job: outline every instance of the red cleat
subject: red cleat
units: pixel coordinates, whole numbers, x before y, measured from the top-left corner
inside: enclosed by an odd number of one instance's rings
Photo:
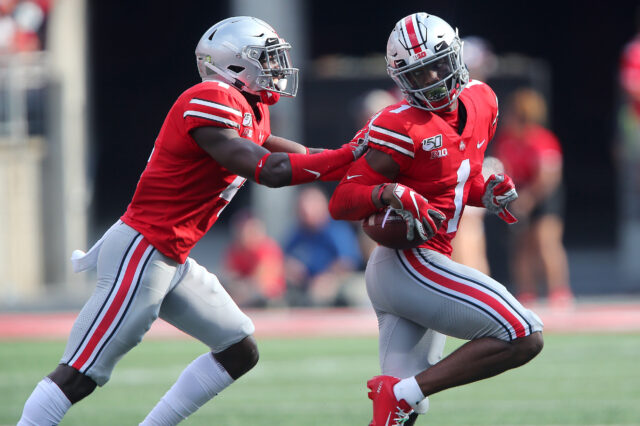
[[[369,426],[399,426],[404,424],[408,419],[413,410],[409,404],[404,399],[399,401],[395,397],[393,389],[394,385],[401,380],[391,376],[375,376],[367,382],[367,387],[372,391],[367,394],[373,402],[373,420]]]

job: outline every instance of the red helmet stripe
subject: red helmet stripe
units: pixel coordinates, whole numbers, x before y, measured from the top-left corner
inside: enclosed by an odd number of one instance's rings
[[[405,17],[405,25],[408,37],[409,37],[410,45],[411,48],[414,49],[414,54],[423,51],[419,44],[421,44],[416,33],[415,29],[414,20],[415,14]]]

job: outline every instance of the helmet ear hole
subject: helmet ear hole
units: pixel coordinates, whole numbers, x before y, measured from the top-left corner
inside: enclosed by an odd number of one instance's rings
[[[230,65],[226,68],[228,69],[234,72],[234,73],[238,73],[242,72],[245,68],[241,66],[235,65]]]

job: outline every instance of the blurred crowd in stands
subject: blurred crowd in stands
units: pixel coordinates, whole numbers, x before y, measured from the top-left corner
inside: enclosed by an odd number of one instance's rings
[[[28,135],[43,135],[45,131],[45,103],[47,79],[43,70],[47,68],[42,53],[46,48],[46,39],[47,19],[53,0],[0,0],[0,136],[8,137],[14,140],[22,140]]]
[[[328,213],[328,194],[319,186],[305,186],[298,194],[296,213],[297,222],[291,224],[291,229],[282,245],[267,235],[264,224],[256,217],[245,211],[236,212],[232,220],[232,240],[227,250],[222,283],[226,285],[229,292],[239,305],[247,307],[268,307],[287,306],[302,307],[319,306],[328,307],[361,305],[366,299],[362,274],[366,254],[371,241],[367,241],[356,224],[333,220]]]
[[[464,37],[464,59],[472,78],[486,82],[497,92],[500,103],[499,129],[487,152],[493,162],[487,173],[503,170],[514,179],[520,197],[511,207],[519,221],[516,225],[508,227],[486,216],[483,209],[467,206],[454,241],[453,259],[493,276],[508,287],[526,305],[542,303],[557,308],[571,307],[574,300],[567,255],[563,242],[565,194],[563,180],[563,141],[556,136],[548,112],[551,101],[550,81],[544,81],[544,72],[526,72],[532,63],[530,58],[506,58],[495,55],[489,41],[477,36]],[[272,238],[262,221],[248,211],[236,212],[230,222],[231,238],[226,251],[221,280],[239,305],[247,307],[308,306],[358,306],[368,303],[364,287],[363,269],[375,243],[363,234],[359,224],[335,221],[328,215],[327,204],[332,190],[331,186],[306,186],[298,191],[296,223],[291,225],[290,234],[280,242]],[[640,270],[635,250],[640,239],[640,34],[621,47],[619,80],[621,89],[614,159],[617,165],[619,189],[620,234],[624,253],[629,253],[629,270]],[[0,58],[9,58],[27,52],[37,52],[45,49],[47,18],[54,0],[0,0]],[[401,95],[390,81],[388,86],[373,88],[352,102],[353,134],[365,123],[366,119],[382,108],[401,99]],[[42,132],[44,88],[28,89],[29,133]],[[0,124],[9,116],[8,88],[0,84]],[[0,62],[0,83],[6,80],[2,73],[7,62]]]

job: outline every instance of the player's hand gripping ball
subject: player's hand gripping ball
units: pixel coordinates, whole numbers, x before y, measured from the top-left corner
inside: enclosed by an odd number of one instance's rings
[[[413,240],[408,240],[406,236],[407,232],[407,224],[404,218],[398,214],[393,209],[389,208],[372,214],[367,218],[363,219],[362,224],[363,231],[372,239],[383,246],[395,249],[408,249],[416,247],[424,241],[417,238]]]
[[[416,247],[433,237],[437,232],[445,218],[444,214],[429,204],[426,199],[409,188],[397,183],[390,185],[392,201],[390,207],[382,211],[377,212],[364,219],[362,225],[364,232],[375,241],[384,246],[395,249],[407,249]]]

